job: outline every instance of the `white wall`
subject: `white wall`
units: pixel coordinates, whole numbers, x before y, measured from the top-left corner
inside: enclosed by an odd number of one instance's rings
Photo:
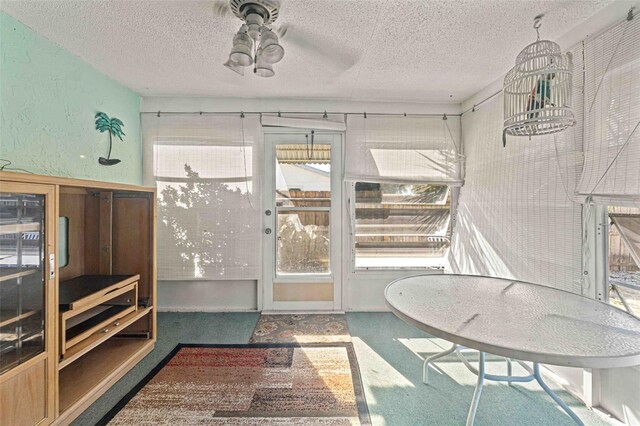
[[[173,311],[194,312],[201,311],[205,312],[230,311],[248,311],[257,310],[257,282],[253,280],[237,280],[235,281],[158,281],[158,306],[160,311]]]

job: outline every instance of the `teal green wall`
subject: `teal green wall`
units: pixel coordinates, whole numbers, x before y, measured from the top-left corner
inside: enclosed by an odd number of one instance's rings
[[[23,168],[33,173],[138,184],[142,183],[142,165],[140,121],[140,99],[137,94],[102,74],[81,60],[34,32],[18,21],[0,11],[0,158],[13,161],[12,167]],[[115,140],[112,157],[123,160],[120,164],[113,166],[100,166],[97,158],[108,155],[108,134],[95,131],[94,116],[98,110],[119,118],[124,122],[125,141]]]

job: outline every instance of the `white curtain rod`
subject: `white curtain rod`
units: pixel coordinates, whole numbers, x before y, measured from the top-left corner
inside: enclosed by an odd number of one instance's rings
[[[150,111],[140,112],[140,114],[150,114],[159,116],[163,114],[170,115],[239,115],[243,114],[248,115],[260,115],[264,114],[287,115],[291,114],[304,115],[318,115],[322,116],[337,115],[354,115],[358,116],[362,115],[366,116],[394,116],[417,117],[437,117],[441,118],[445,117],[459,117],[463,114],[435,113],[422,114],[418,113],[370,113],[364,112],[358,113],[334,112],[326,111],[320,112],[284,111],[265,112],[253,111],[233,111],[235,112],[223,111],[219,112],[213,111],[195,111],[191,112],[181,111],[161,111]]]

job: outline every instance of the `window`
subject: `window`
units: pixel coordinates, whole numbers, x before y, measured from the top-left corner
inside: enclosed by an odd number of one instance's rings
[[[355,205],[352,210],[353,248],[355,269],[396,269],[400,268],[423,269],[440,269],[444,267],[444,260],[450,246],[451,220],[451,192],[449,186],[430,184],[397,184],[356,182],[353,186],[355,194]]]
[[[275,179],[275,207],[277,218],[276,273],[280,276],[295,274],[325,275],[331,273],[330,256],[331,171],[331,144],[316,145],[311,153],[306,145],[292,144],[278,144],[276,150]]]
[[[640,208],[622,207],[609,206],[609,213],[610,224],[609,231],[608,254],[609,276],[609,302],[635,315],[640,317]]]

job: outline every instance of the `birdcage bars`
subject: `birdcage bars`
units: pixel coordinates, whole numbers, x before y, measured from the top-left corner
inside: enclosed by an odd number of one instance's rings
[[[561,131],[574,125],[575,121],[572,109],[572,86],[573,70],[572,57],[570,53],[563,55],[559,46],[550,40],[538,40],[524,48],[516,58],[516,64],[507,74],[504,81],[504,122],[503,143],[506,144],[506,135],[519,136],[529,136],[549,134]],[[539,24],[539,18],[533,26],[538,30]]]

